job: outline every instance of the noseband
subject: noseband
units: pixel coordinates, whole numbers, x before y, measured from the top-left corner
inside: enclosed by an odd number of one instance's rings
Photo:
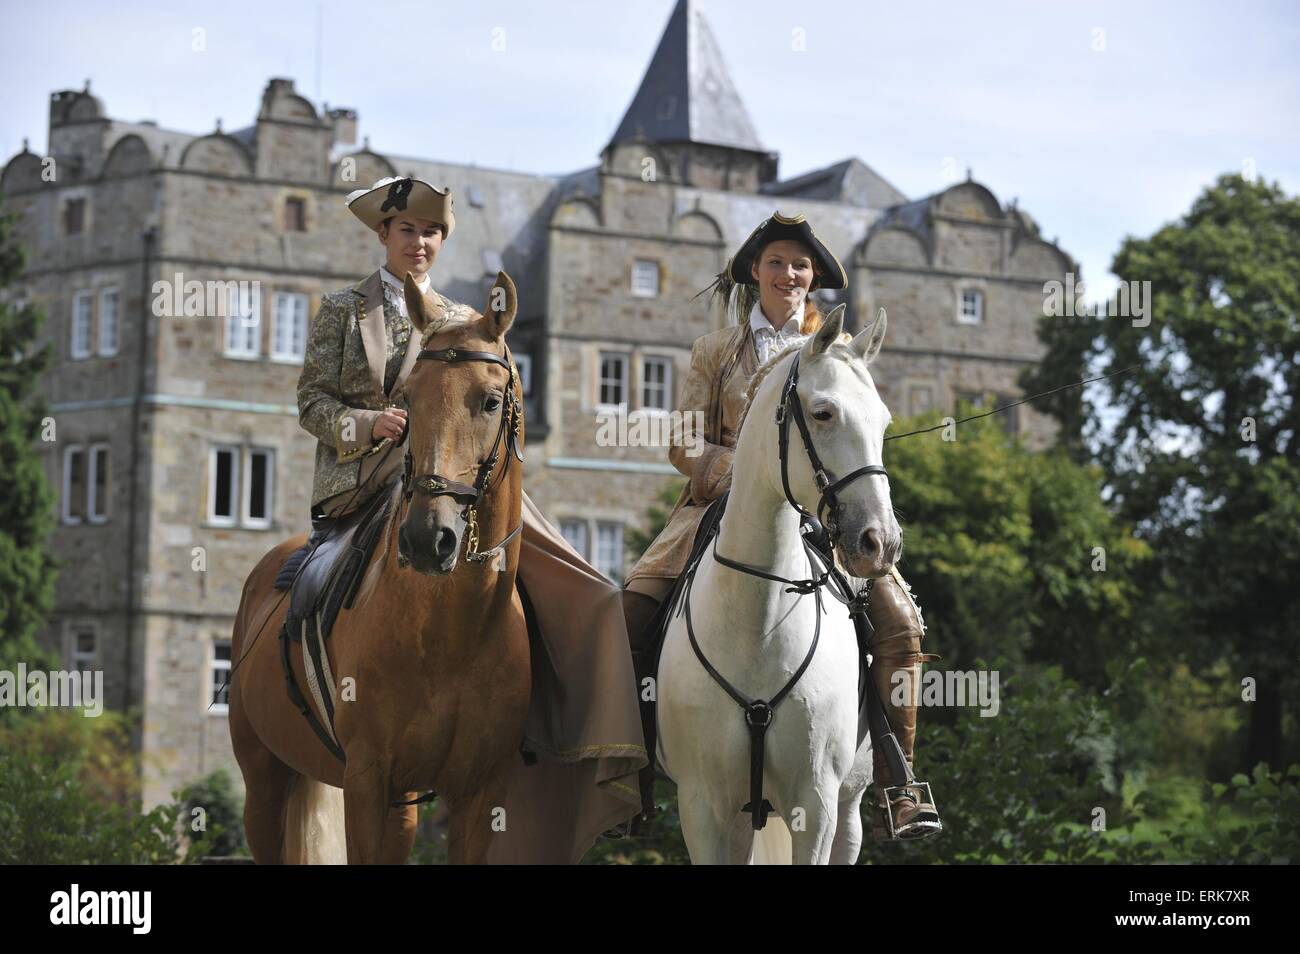
[[[793,419],[799,431],[805,453],[812,467],[815,481],[820,493],[816,517],[826,528],[833,542],[838,539],[838,502],[836,494],[858,478],[871,475],[889,476],[883,464],[869,464],[853,471],[837,480],[833,480],[823,465],[813,444],[797,389],[801,353],[796,352],[776,411],[775,420],[778,427],[780,464],[783,489],[787,500],[796,511],[809,518],[813,516],[793,497],[788,475],[789,421]],[[822,522],[822,513],[829,510],[829,519]]]
[[[522,408],[516,396],[517,376],[510,358],[509,348],[505,345],[505,357],[491,352],[450,348],[435,350],[422,349],[415,360],[437,360],[449,364],[461,362],[484,362],[498,365],[506,369],[510,376],[509,383],[500,411],[500,420],[495,439],[487,457],[479,463],[475,481],[471,486],[434,473],[413,475],[413,460],[409,443],[405,455],[402,483],[404,499],[409,503],[416,491],[429,496],[450,496],[464,505],[462,516],[467,522],[467,558],[478,563],[487,559],[492,551],[477,552],[478,537],[477,516],[500,456],[503,442],[507,449],[505,465],[500,472],[502,480],[508,472],[511,456],[523,462],[519,441],[519,432],[522,419]],[[519,531],[517,527],[495,550],[503,546]]]

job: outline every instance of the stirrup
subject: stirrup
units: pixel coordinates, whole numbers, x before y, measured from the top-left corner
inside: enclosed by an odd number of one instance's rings
[[[915,780],[907,784],[885,787],[883,791],[884,803],[877,802],[876,811],[883,814],[886,824],[878,829],[873,824],[873,835],[884,834],[887,841],[916,841],[940,832],[943,827],[934,803],[929,783]],[[931,805],[931,810],[923,810],[905,825],[897,826],[894,817],[895,800],[910,799],[915,804]],[[918,796],[918,792],[923,793],[923,801]]]

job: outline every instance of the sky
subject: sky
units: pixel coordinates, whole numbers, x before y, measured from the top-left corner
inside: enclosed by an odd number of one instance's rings
[[[695,0],[710,24],[764,147],[779,152],[782,179],[856,155],[911,198],[925,196],[970,173],[1005,203],[1014,197],[1080,263],[1091,301],[1115,287],[1108,268],[1125,235],[1145,236],[1179,217],[1218,175],[1237,171],[1279,182],[1290,195],[1300,188],[1300,0],[1204,3],[1157,0],[884,4],[859,0]],[[112,118],[199,133],[251,125],[268,78],[287,77],[313,102],[354,108],[376,151],[539,173],[566,173],[593,165],[630,102],[676,0],[474,0],[470,2],[140,2],[136,0],[49,0],[38,5],[0,0],[0,162],[8,162],[27,137],[38,154],[46,148],[49,93],[90,84]]]

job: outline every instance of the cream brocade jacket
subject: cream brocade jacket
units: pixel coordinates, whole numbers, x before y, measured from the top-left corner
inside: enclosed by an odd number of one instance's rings
[[[696,340],[692,348],[690,370],[677,407],[685,418],[695,411],[702,412],[705,425],[703,451],[697,457],[688,456],[686,447],[674,442],[668,453],[670,461],[688,480],[663,530],[628,574],[628,581],[637,577],[675,578],[684,570],[698,526],[708,504],[730,488],[732,460],[748,385],[757,367],[752,333],[747,322],[709,333]]]

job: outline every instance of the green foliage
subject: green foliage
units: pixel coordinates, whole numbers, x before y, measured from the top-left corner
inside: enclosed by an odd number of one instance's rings
[[[0,669],[13,670],[19,661],[47,668],[50,658],[36,647],[34,637],[51,605],[56,563],[44,546],[54,523],[54,495],[47,482],[34,444],[47,412],[43,401],[33,393],[37,380],[49,362],[49,345],[35,346],[44,316],[37,310],[14,300],[14,287],[24,269],[25,251],[12,240],[13,216],[0,208],[0,485],[5,491],[0,496]],[[7,717],[0,709],[0,720]]]
[[[249,854],[242,829],[242,805],[228,772],[218,769],[195,783],[182,789],[177,795],[181,809],[181,817],[190,840],[187,852],[187,860],[197,860],[205,856],[229,857]],[[204,829],[195,831],[196,818],[203,818]],[[196,809],[201,809],[201,814],[196,816]]]
[[[1136,370],[1101,384],[1095,393],[1046,404],[1063,422],[1072,452],[1079,458],[1091,450],[1107,475],[1118,512],[1153,548],[1149,629],[1170,633],[1164,646],[1191,664],[1205,665],[1220,658],[1233,666],[1236,682],[1247,675],[1258,682],[1258,698],[1242,765],[1283,763],[1282,723],[1288,709],[1293,715],[1300,682],[1294,666],[1295,624],[1300,612],[1300,408],[1296,400],[1300,376],[1300,201],[1283,193],[1279,186],[1227,174],[1200,195],[1185,216],[1147,238],[1127,238],[1111,266],[1122,281],[1151,283],[1150,325],[1138,328],[1131,319],[1045,319],[1040,330],[1049,350],[1039,369],[1023,383],[1032,388],[1050,386],[1093,367],[1106,373],[1131,366]]]
[[[912,586],[928,625],[926,651],[939,653],[950,668],[967,668],[974,657],[1004,656],[1014,663],[1031,660],[1060,662],[1067,675],[1096,687],[1106,686],[1105,660],[1131,654],[1131,622],[1143,582],[1142,568],[1149,549],[1114,518],[1101,499],[1101,474],[1071,462],[1062,451],[1031,453],[986,419],[959,426],[956,441],[944,441],[937,431],[886,444],[893,502],[904,530],[905,549],[900,569]],[[893,428],[898,433],[938,423],[937,414],[897,420]]]
[[[86,718],[76,708],[28,711],[0,726],[0,864],[166,864],[197,861],[206,855],[243,855],[242,809],[228,773],[219,770],[172,796],[174,801],[140,813],[139,760],[131,747],[132,717],[108,710],[98,717]],[[204,808],[206,831],[194,831],[194,807]]]
[[[1121,799],[1107,788],[1114,728],[1096,696],[1065,677],[1059,667],[1008,667],[1006,658],[990,663],[975,659],[975,667],[999,671],[1001,708],[995,717],[983,717],[973,706],[958,710],[953,725],[942,725],[931,709],[921,709],[917,757],[917,777],[929,781],[946,830],[921,842],[879,844],[868,838],[863,854],[870,863],[1000,863],[1142,861],[1150,859],[1152,850],[1130,840],[1135,817],[1121,819]],[[1091,830],[1097,808],[1106,811],[1107,832]]]
[[[666,525],[669,516],[685,484],[684,480],[672,479],[665,483],[656,497],[656,502],[647,511],[646,530],[635,527],[629,527],[626,534],[626,547],[630,558],[629,566],[642,555]]]

